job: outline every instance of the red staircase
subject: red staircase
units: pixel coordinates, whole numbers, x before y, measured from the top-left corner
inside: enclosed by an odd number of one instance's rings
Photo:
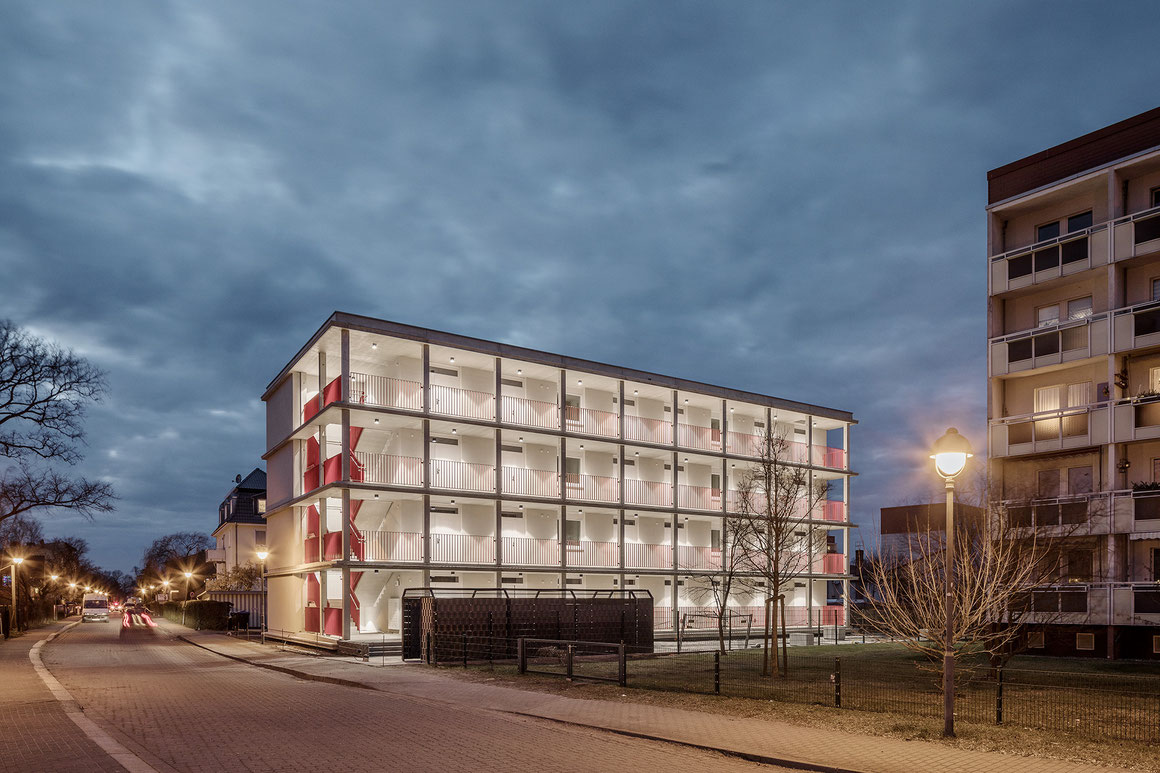
[[[319,632],[319,611],[321,595],[320,583],[315,574],[310,572],[306,579],[307,605],[304,611],[304,627],[307,632]]]

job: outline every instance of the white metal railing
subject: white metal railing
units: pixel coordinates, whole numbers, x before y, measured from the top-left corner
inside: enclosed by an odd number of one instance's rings
[[[760,455],[763,440],[762,436],[730,430],[726,432],[726,440],[728,452],[745,456],[756,457]]]
[[[682,447],[704,450],[721,451],[721,430],[712,428],[680,423],[676,426],[678,430],[678,445]]]
[[[692,486],[680,484],[678,488],[678,503],[679,507],[706,510],[720,510],[722,506],[720,490],[701,486]]]
[[[620,432],[618,414],[600,410],[573,406],[565,406],[565,419],[567,423],[567,429],[572,432],[609,437],[619,437]]]
[[[423,486],[423,459],[383,454],[379,454],[356,451],[354,457],[362,467],[362,482],[394,485]]]
[[[351,372],[350,377],[350,402],[368,405],[413,410],[423,410],[422,383],[383,376]]]
[[[567,496],[571,499],[615,503],[620,501],[619,479],[615,478],[572,473],[565,474]]]
[[[678,569],[701,570],[720,570],[722,565],[722,554],[721,549],[704,546],[678,545]]]
[[[501,542],[503,564],[510,565],[559,566],[561,561],[560,542],[555,539],[548,539],[525,537],[503,536]]]
[[[558,404],[506,395],[501,397],[501,420],[508,423],[552,429],[558,429],[560,425],[560,416]]]
[[[504,494],[517,494],[541,497],[556,497],[560,495],[558,474],[553,470],[539,470],[510,466],[502,466],[502,490]]]
[[[430,385],[431,401],[430,412],[435,413],[484,420],[493,420],[495,416],[495,396],[489,393],[439,385]]]
[[[578,541],[568,541],[566,545],[566,561],[568,566],[583,567],[619,567],[619,544],[614,542],[599,542],[584,540]]]
[[[626,415],[624,419],[624,436],[626,440],[667,445],[672,444],[672,422],[665,420]]]
[[[645,568],[668,569],[673,568],[673,550],[671,545],[665,544],[654,544],[630,542],[625,542],[625,567],[630,568]]]
[[[363,532],[365,543],[365,560],[372,561],[395,561],[418,562],[423,561],[423,534],[410,532],[378,531]]]
[[[431,487],[438,488],[490,492],[495,491],[495,469],[492,465],[444,460],[432,459],[430,463],[431,467]]]
[[[436,563],[460,563],[483,564],[494,563],[496,538],[493,536],[440,533],[432,533],[430,537],[431,543],[431,562]]]
[[[672,506],[672,487],[670,483],[649,481],[633,479],[626,479],[624,483],[625,489],[625,504],[648,505],[667,507]]]

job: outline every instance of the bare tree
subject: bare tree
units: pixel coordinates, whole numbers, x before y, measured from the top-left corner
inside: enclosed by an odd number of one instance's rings
[[[690,598],[700,606],[712,606],[716,621],[719,651],[726,652],[725,637],[728,626],[729,600],[737,591],[750,588],[753,584],[745,575],[745,570],[747,557],[745,552],[732,549],[727,538],[730,533],[731,517],[727,516],[724,521],[721,542],[721,569],[710,576],[691,576],[689,592]],[[684,570],[690,567],[682,566]]]
[[[111,510],[112,488],[106,483],[68,475],[50,466],[56,462],[72,466],[81,460],[84,437],[83,421],[87,405],[101,398],[106,388],[102,371],[71,352],[29,334],[5,319],[0,324],[0,457],[8,462],[0,473],[0,521],[37,509],[50,508],[72,509],[86,515]]]
[[[144,572],[158,572],[162,570],[168,565],[175,562],[187,561],[200,552],[209,549],[213,544],[211,538],[204,534],[193,532],[178,532],[158,538],[145,551],[143,555]]]
[[[731,546],[739,555],[740,566],[749,572],[751,586],[764,587],[767,609],[764,641],[763,674],[769,673],[770,607],[777,603],[794,578],[808,572],[813,556],[825,549],[826,531],[814,528],[810,522],[811,515],[825,495],[824,484],[815,484],[803,462],[807,460],[794,458],[794,448],[788,440],[768,426],[763,433],[757,461],[744,471],[738,484],[739,499],[738,516],[728,519],[732,534]],[[783,641],[787,635],[787,623],[784,613],[780,616]],[[774,659],[780,675],[784,671],[774,646]]]

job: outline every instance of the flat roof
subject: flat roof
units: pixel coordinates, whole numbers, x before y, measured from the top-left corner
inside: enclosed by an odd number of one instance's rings
[[[988,204],[993,204],[1160,146],[1160,107],[1158,107],[991,170],[987,173],[988,185]]]
[[[423,343],[448,346],[504,357],[509,357],[568,370],[576,370],[717,396],[723,398],[751,402],[856,424],[851,412],[685,379],[517,346],[339,311],[335,311],[268,385],[261,399],[266,400],[270,394],[289,374],[291,367],[332,327],[343,328],[407,339]]]

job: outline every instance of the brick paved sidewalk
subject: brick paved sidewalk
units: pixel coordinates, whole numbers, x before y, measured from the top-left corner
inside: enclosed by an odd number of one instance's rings
[[[390,693],[548,719],[711,749],[748,758],[810,769],[870,773],[908,773],[938,771],[949,773],[1076,773],[1119,770],[1055,760],[958,749],[938,743],[876,737],[799,726],[763,719],[749,719],[648,705],[588,700],[459,680],[417,666],[371,667],[354,658],[309,655],[209,632],[197,632],[162,621],[164,630],[215,652],[261,666],[276,668],[304,677],[358,685]]]
[[[122,767],[86,736],[67,716],[62,705],[53,695],[37,675],[29,658],[29,651],[34,644],[63,627],[63,622],[32,630],[8,641],[0,641],[0,771],[7,773],[42,771],[66,772],[71,771],[123,771]]]

